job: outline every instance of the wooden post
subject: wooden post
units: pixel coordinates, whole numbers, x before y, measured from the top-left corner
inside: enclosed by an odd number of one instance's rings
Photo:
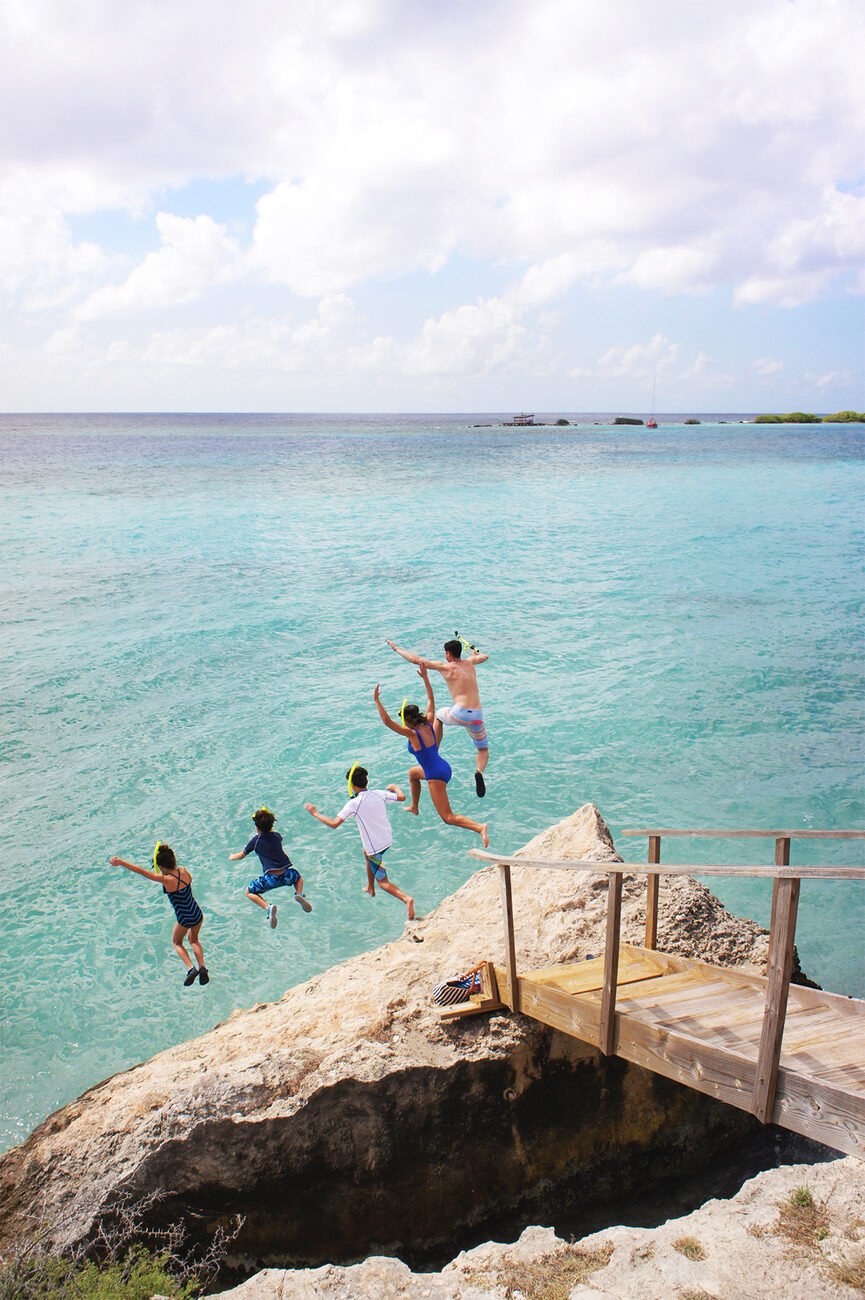
[[[600,1050],[607,1056],[615,1053],[615,1014],[620,934],[622,887],[623,878],[621,873],[611,871],[608,876],[608,900],[606,942],[604,958],[604,982],[602,996],[600,1026]]]
[[[767,991],[751,1110],[762,1123],[772,1122],[778,1073],[792,967],[796,923],[801,881],[792,877],[774,880],[767,977]],[[790,838],[780,836],[776,841],[775,863],[779,866],[789,866]]]
[[[501,882],[501,892],[505,929],[506,952],[505,961],[509,986],[511,1008],[515,1013],[520,1010],[520,1001],[516,961],[512,890],[510,868],[508,864],[500,864]]]
[[[657,946],[657,930],[659,887],[659,876],[656,872],[647,876],[645,939],[645,949],[655,950]],[[661,836],[651,834],[648,838],[648,856],[647,860],[649,864],[660,864],[660,848]]]

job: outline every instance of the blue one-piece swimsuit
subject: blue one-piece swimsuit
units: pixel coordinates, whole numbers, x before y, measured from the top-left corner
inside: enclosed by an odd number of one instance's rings
[[[427,780],[440,780],[446,784],[450,781],[452,774],[451,766],[439,753],[434,730],[432,744],[428,746],[424,744],[420,730],[413,729],[420,746],[418,750],[413,749],[409,741],[407,744],[408,752],[415,758],[422,769]]]

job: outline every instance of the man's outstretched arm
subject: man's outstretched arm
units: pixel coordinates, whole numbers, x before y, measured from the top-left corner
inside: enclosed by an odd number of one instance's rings
[[[385,641],[385,645],[389,645],[390,649],[394,650],[403,659],[407,659],[409,663],[415,663],[419,668],[423,660],[411,650],[402,650],[395,641]]]
[[[476,665],[485,662],[489,659],[489,655],[481,652],[476,652],[468,657],[467,662]]]

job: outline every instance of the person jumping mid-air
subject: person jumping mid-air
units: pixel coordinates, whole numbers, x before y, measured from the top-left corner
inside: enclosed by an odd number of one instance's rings
[[[443,662],[424,659],[410,651],[401,648],[392,641],[386,642],[394,651],[409,662],[439,672],[447,685],[453,701],[452,706],[439,708],[437,717],[444,726],[458,725],[467,729],[476,749],[476,762],[475,783],[478,797],[484,797],[486,790],[483,773],[489,758],[489,744],[479,692],[475,667],[488,659],[489,655],[476,651],[462,658],[463,643],[455,638],[444,643],[445,658]]]
[[[452,776],[452,768],[439,752],[442,735],[442,721],[436,714],[434,696],[426,666],[422,664],[418,670],[426,688],[427,706],[425,715],[416,705],[406,704],[402,710],[403,726],[391,718],[380,699],[380,685],[375,686],[374,699],[382,720],[389,729],[407,738],[409,754],[416,760],[417,766],[410,767],[409,774],[411,801],[406,811],[417,815],[422,781],[426,779],[431,799],[441,819],[447,824],[464,828],[479,834],[485,847],[489,845],[488,826],[452,812],[446,787]]]
[[[153,870],[146,869],[116,856],[109,859],[110,866],[119,866],[161,884],[173,907],[176,920],[172,934],[172,945],[188,971],[183,984],[190,987],[197,978],[202,986],[209,982],[209,974],[203,960],[203,951],[199,939],[199,932],[204,918],[202,910],[191,892],[191,874],[186,868],[178,866],[174,852],[167,844],[157,841],[152,860]],[[184,945],[186,935],[199,966],[195,966]]]
[[[374,897],[377,887],[406,904],[408,920],[415,920],[414,900],[390,881],[383,863],[384,855],[394,842],[387,810],[388,803],[405,801],[405,793],[395,784],[388,785],[384,790],[368,790],[368,771],[356,763],[346,775],[349,784],[350,798],[335,818],[320,813],[312,802],[303,806],[314,818],[335,830],[347,820],[354,819],[362,842],[368,880],[364,892]]]
[[[245,896],[266,911],[267,920],[272,929],[277,927],[277,906],[275,902],[268,904],[263,895],[279,887],[294,886],[295,900],[307,914],[312,911],[312,905],[303,894],[303,880],[283,849],[282,837],[272,829],[276,818],[272,811],[263,806],[251,814],[258,833],[249,840],[244,849],[229,855],[229,861],[238,861],[253,852],[258,856],[263,870],[262,874],[248,883]]]

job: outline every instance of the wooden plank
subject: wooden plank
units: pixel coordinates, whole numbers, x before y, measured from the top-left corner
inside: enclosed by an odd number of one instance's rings
[[[865,1095],[854,1093],[830,1083],[801,1076],[782,1068],[779,1075],[772,1122],[850,1155],[865,1159]]]
[[[673,864],[652,866],[645,863],[601,862],[590,860],[559,860],[497,855],[481,849],[470,849],[468,855],[481,861],[498,865],[571,871],[579,873],[604,874],[616,873],[643,876],[656,872],[663,876],[696,875],[710,877],[731,877],[777,879],[848,879],[865,880],[865,866],[801,866],[789,867],[743,864],[734,864],[722,866],[707,864]]]
[[[520,977],[518,994],[524,1014],[528,1015],[549,1026],[581,1040],[593,1048],[599,1047],[599,1009],[586,1004],[584,1000],[547,986],[532,985]],[[512,997],[506,970],[496,967],[499,995],[506,1004],[510,1005]]]
[[[750,1110],[750,1099],[756,1079],[756,1065],[733,1052],[710,1047],[683,1034],[660,1030],[642,1024],[627,1016],[619,1016],[618,1053],[623,1058],[741,1109]],[[865,1096],[853,1095],[843,1089],[811,1079],[803,1079],[782,1068],[779,1073],[773,1121],[842,1152],[865,1159]]]
[[[604,979],[602,997],[600,1031],[600,1048],[605,1055],[612,1055],[615,1050],[615,1016],[621,919],[622,885],[622,874],[610,873],[608,877],[607,921],[604,957]]]
[[[793,959],[794,944],[800,885],[798,881],[781,880],[774,883],[767,978],[766,1001],[752,1109],[762,1123],[768,1122],[772,1115]],[[776,841],[776,863],[783,866],[789,863],[790,840],[782,837]]]
[[[824,839],[850,840],[865,839],[865,830],[860,829],[848,830],[823,830],[793,829],[789,830],[751,829],[734,830],[649,828],[651,829],[626,829],[618,832],[619,836],[628,837],[661,836],[707,838],[749,838]]]
[[[546,984],[574,994],[602,989],[604,980],[604,958],[600,957],[556,967],[549,967],[523,973],[522,978],[535,984]],[[619,955],[617,983],[619,988],[637,982],[655,978],[666,972],[655,962],[647,960],[640,955],[634,956],[621,945]],[[669,970],[674,971],[680,969],[670,963]]]
[[[652,873],[647,876],[646,910],[645,931],[645,948],[650,949],[655,949],[657,945],[657,932],[659,889],[659,874]],[[649,864],[659,864],[661,837],[657,835],[650,835],[648,841],[648,852],[647,859]]]
[[[519,998],[519,987],[517,975],[512,888],[509,864],[502,863],[500,867],[500,875],[501,893],[505,931],[505,946],[509,988],[513,990],[513,995],[516,1001],[511,1003],[512,1010],[516,1012],[520,1011]]]

